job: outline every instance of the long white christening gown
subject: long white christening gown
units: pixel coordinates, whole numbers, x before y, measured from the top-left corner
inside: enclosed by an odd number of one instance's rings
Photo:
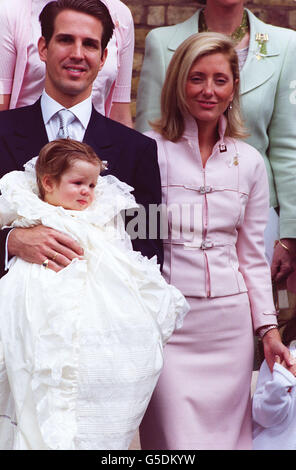
[[[40,265],[28,263],[15,257],[8,272],[0,281],[0,395],[0,449],[127,449],[142,418],[160,373],[163,362],[163,346],[175,329],[181,325],[188,308],[186,301],[178,290],[164,281],[155,259],[149,260],[133,250],[124,229],[120,211],[136,206],[130,187],[111,176],[99,177],[94,203],[84,211],[73,211],[50,205],[39,199],[33,164],[31,160],[23,172],[15,171],[4,176],[1,180],[0,221],[2,226],[29,227],[40,223],[61,231],[75,238],[84,250],[84,260],[73,260],[69,266],[57,273]]]

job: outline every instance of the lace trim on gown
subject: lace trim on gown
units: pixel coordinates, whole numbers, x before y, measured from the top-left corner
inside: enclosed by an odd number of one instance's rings
[[[34,340],[33,354],[34,367],[31,377],[31,387],[36,407],[37,418],[43,439],[48,449],[66,449],[85,448],[90,440],[88,432],[85,444],[78,428],[83,424],[80,419],[79,397],[84,381],[87,385],[87,376],[79,377],[81,369],[80,361],[85,338],[82,334],[86,317],[84,299],[91,295],[92,284],[89,275],[96,279],[95,296],[104,297],[101,286],[105,287],[107,275],[117,299],[106,294],[110,302],[110,310],[101,303],[100,314],[108,320],[106,330],[100,329],[100,319],[95,322],[108,351],[112,349],[110,339],[118,331],[118,343],[127,341],[127,353],[130,339],[134,349],[133,354],[145,343],[147,356],[144,362],[137,365],[137,373],[146,372],[141,380],[133,378],[135,392],[142,394],[140,402],[135,401],[126,413],[125,425],[119,442],[125,441],[127,446],[134,427],[138,425],[147,405],[153,389],[152,384],[156,381],[161,368],[162,344],[168,340],[175,328],[182,326],[183,319],[189,308],[183,296],[175,287],[168,285],[160,273],[156,258],[149,260],[131,249],[120,248],[114,241],[114,234],[106,237],[115,218],[120,215],[121,210],[136,207],[135,199],[130,193],[132,188],[112,176],[100,177],[97,184],[95,202],[85,211],[71,211],[48,204],[39,199],[33,161],[26,165],[26,171],[8,173],[0,181],[2,195],[18,215],[12,225],[25,227],[40,223],[61,230],[82,240],[86,249],[86,260],[75,260],[58,274],[33,264],[35,274],[30,277],[30,288],[26,299],[27,321],[30,326],[32,312],[42,321]],[[128,289],[133,306],[123,309],[124,300],[118,290],[121,285]],[[104,437],[97,435],[94,444],[99,448]],[[144,331],[139,341],[133,343],[132,335],[140,336],[137,332]],[[98,310],[99,298],[92,303]],[[113,322],[116,328],[109,328],[108,322]],[[102,357],[103,368],[109,362]],[[36,289],[40,289],[41,295],[36,297]],[[131,322],[126,320],[126,315],[131,315]],[[154,363],[150,355],[154,353]]]

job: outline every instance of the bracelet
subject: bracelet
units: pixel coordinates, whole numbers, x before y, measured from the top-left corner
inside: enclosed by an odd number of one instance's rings
[[[284,243],[283,244],[281,240],[278,240],[278,243],[285,249],[289,252],[289,249]]]
[[[278,329],[278,326],[274,324],[275,325],[269,325],[265,327],[261,327],[258,331],[258,335],[259,335],[261,339],[265,336],[266,333],[272,329]]]

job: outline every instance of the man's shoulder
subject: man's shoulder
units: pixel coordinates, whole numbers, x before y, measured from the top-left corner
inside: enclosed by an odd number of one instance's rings
[[[132,142],[134,146],[135,144],[144,145],[151,145],[155,141],[151,138],[137,131],[107,117],[103,116],[96,111],[93,115],[94,119],[104,123],[109,134],[113,136],[114,139],[117,139],[118,143],[119,141]]]
[[[34,113],[38,112],[37,105],[36,102],[34,105],[30,105],[25,107],[17,108],[0,112],[0,134],[4,133],[11,128],[15,127],[16,124],[19,125],[27,123],[27,121]]]

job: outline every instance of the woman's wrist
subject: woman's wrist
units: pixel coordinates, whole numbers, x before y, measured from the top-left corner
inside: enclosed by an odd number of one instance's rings
[[[287,251],[292,257],[296,257],[296,239],[294,238],[281,238],[281,239],[277,241],[283,249]]]
[[[276,330],[278,329],[278,325],[276,324],[268,324],[270,325],[265,325],[261,327],[257,330],[257,335],[262,339],[268,332],[272,330]]]

